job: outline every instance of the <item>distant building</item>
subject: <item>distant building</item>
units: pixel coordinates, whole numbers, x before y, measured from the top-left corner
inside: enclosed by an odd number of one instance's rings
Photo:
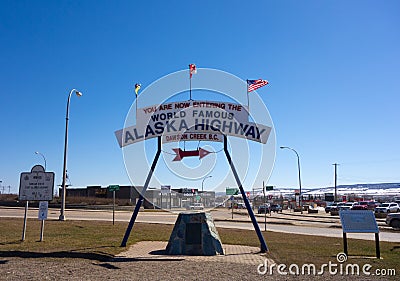
[[[186,209],[191,205],[197,202],[202,202],[205,208],[211,208],[215,207],[215,191],[198,191],[198,189],[190,188],[184,188],[172,189],[167,192],[154,188],[147,188],[145,195],[145,199],[143,205],[144,208],[149,209],[164,208],[162,209],[182,208]],[[66,197],[80,197],[103,198],[113,198],[113,192],[109,191],[107,187],[95,186],[88,186],[85,188],[73,188],[66,190]],[[139,197],[139,192],[144,188],[141,186],[120,186],[120,189],[114,192],[117,200],[126,200],[127,203],[136,204]],[[60,189],[60,195],[61,193],[61,187]]]

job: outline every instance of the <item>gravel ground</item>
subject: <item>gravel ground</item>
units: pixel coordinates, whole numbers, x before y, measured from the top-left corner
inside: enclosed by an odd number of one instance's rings
[[[208,257],[200,256],[171,256],[163,255],[162,251],[165,247],[165,242],[141,242],[132,246],[125,252],[112,259],[104,259],[91,256],[84,258],[22,257],[14,256],[0,258],[0,280],[86,280],[217,280],[388,280],[387,278],[344,276],[284,276],[276,274],[272,276],[269,274],[261,275],[257,273],[257,267],[266,260],[264,255],[258,253],[258,248],[243,246],[224,246],[225,255]],[[273,260],[267,260],[268,264],[273,264]]]

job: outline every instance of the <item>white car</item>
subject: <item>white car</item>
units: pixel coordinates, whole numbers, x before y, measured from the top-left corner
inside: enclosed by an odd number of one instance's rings
[[[351,210],[352,208],[356,203],[354,202],[346,202],[346,203],[338,208],[341,210]]]
[[[188,209],[193,210],[202,210],[204,209],[204,205],[201,203],[194,203],[194,204],[189,206]]]
[[[399,212],[400,210],[400,205],[399,207],[398,203],[392,202],[390,203],[384,203],[379,206],[375,208],[375,213],[392,213]]]

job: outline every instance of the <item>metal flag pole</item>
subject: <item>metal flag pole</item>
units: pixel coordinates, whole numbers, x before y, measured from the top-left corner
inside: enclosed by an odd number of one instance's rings
[[[247,99],[247,103],[248,109],[247,107],[248,113],[250,113],[249,98],[248,85],[248,81],[249,81],[247,78],[246,83],[246,91]]]
[[[138,94],[136,94],[135,105],[136,119],[136,124],[138,124],[137,118],[138,110]]]
[[[192,77],[191,73],[190,74],[190,99],[189,99],[191,102],[192,98],[192,85],[191,81]],[[189,73],[190,71],[191,72],[190,67],[189,69]]]
[[[135,108],[136,112],[135,110],[136,116],[136,123],[137,125],[138,109],[138,93],[141,87],[141,84],[140,83],[136,83],[135,86],[135,90],[134,88],[135,94]]]

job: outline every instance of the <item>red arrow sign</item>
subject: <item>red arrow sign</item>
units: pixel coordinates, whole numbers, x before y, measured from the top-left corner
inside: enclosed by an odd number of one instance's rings
[[[172,150],[176,153],[176,157],[172,160],[175,161],[181,161],[184,157],[199,156],[199,159],[201,159],[210,153],[212,153],[204,149],[200,148],[198,150],[184,151],[183,151],[179,148],[175,148]]]

